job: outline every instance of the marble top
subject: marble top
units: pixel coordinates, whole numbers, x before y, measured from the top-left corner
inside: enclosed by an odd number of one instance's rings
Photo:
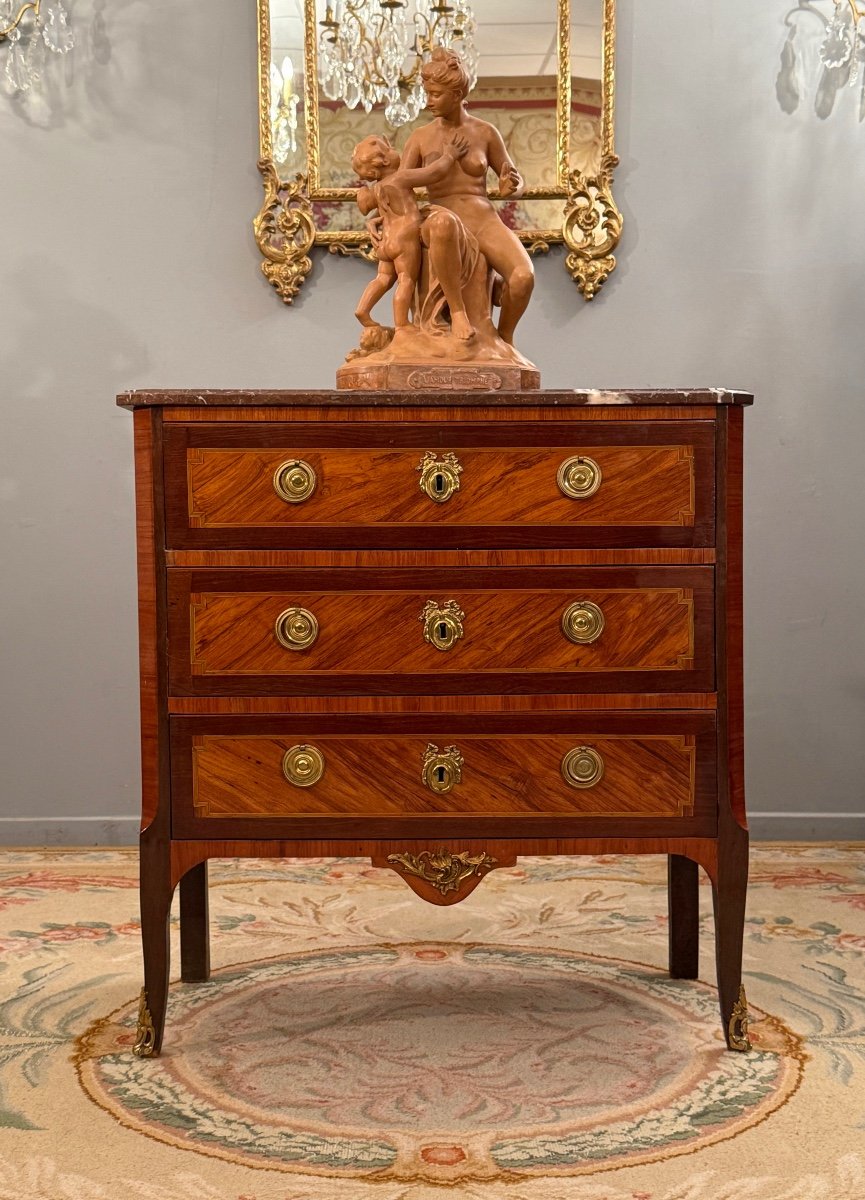
[[[226,407],[284,407],[318,405],[374,407],[474,406],[503,407],[633,406],[656,407],[666,405],[680,407],[695,406],[751,405],[754,396],[746,392],[721,388],[694,389],[540,390],[531,392],[479,391],[443,392],[423,391],[351,391],[343,390],[149,389],[128,391],[117,395],[117,405],[130,409],[149,407]]]

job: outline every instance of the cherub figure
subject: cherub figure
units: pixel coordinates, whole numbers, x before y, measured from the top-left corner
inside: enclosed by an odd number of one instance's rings
[[[358,193],[358,206],[365,217],[375,213],[368,223],[379,267],[376,277],[365,289],[355,314],[365,328],[381,328],[371,314],[376,303],[396,284],[393,305],[396,331],[410,326],[410,311],[422,266],[423,225],[432,210],[419,208],[414,190],[443,180],[470,148],[462,133],[456,132],[433,163],[412,169],[402,169],[399,153],[384,136],[371,135],[356,145],[352,158],[352,168],[365,183]],[[451,330],[454,336],[465,341],[475,339],[476,332],[467,315],[463,297],[459,263],[454,261],[438,276],[450,311]]]

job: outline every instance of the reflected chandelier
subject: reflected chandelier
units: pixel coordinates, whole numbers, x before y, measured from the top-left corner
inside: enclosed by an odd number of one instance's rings
[[[42,78],[46,49],[60,56],[67,53],[74,47],[74,38],[69,23],[68,14],[61,0],[28,0],[23,4],[18,0],[0,0],[0,44],[9,43],[4,73],[15,92],[26,92]]]
[[[473,86],[476,81],[478,58],[475,46],[476,22],[468,0],[413,0],[413,13],[408,0],[346,0],[334,4],[328,1],[319,42],[322,89],[328,100],[341,101],[351,110],[360,105],[369,113],[375,104],[384,104],[386,121],[395,128],[415,120],[427,102],[420,69],[438,46],[460,52]]]

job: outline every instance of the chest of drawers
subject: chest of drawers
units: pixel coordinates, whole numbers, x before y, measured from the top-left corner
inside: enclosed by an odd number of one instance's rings
[[[160,1053],[169,980],[168,921],[173,890],[180,885],[182,979],[208,977],[207,860],[217,856],[363,856],[400,874],[419,896],[438,905],[460,902],[494,868],[513,865],[520,854],[659,853],[669,856],[670,973],[679,978],[697,977],[698,866],[713,883],[720,1016],[729,1048],[749,1046],[741,964],[748,844],[743,785],[741,570],[743,392],[465,393],[133,392],[117,400],[134,411],[139,575],[143,798],[140,846],[144,976],[136,1054]]]

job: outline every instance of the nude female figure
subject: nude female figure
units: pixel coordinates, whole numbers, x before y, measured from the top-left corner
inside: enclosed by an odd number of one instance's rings
[[[513,344],[515,329],[530,300],[534,284],[534,271],[530,257],[515,233],[504,225],[487,196],[486,179],[489,168],[497,173],[502,196],[519,196],[524,186],[522,178],[508,154],[500,134],[492,125],[471,115],[464,104],[469,91],[469,80],[460,57],[451,51],[439,47],[421,70],[429,108],[436,119],[412,133],[406,145],[402,162],[403,169],[411,170],[431,165],[443,155],[457,132],[468,142],[468,152],[452,163],[442,177],[427,185],[431,202],[455,214],[474,236],[489,265],[501,276],[504,283],[498,333],[505,342]]]
[[[385,137],[368,136],[354,148],[352,167],[365,184],[358,193],[358,206],[365,216],[377,211],[368,224],[379,265],[376,277],[365,289],[355,314],[363,326],[370,328],[377,325],[371,314],[373,307],[396,282],[393,305],[395,329],[406,329],[410,324],[410,310],[422,266],[422,228],[426,214],[421,212],[413,189],[418,187],[431,186],[441,179],[468,150],[468,143],[459,131],[455,132],[433,164],[412,169],[403,168],[398,152]],[[439,264],[439,280],[448,303],[452,334],[462,341],[473,340],[476,332],[466,313],[460,277],[459,261],[446,255]],[[429,246],[428,236],[423,242]]]

